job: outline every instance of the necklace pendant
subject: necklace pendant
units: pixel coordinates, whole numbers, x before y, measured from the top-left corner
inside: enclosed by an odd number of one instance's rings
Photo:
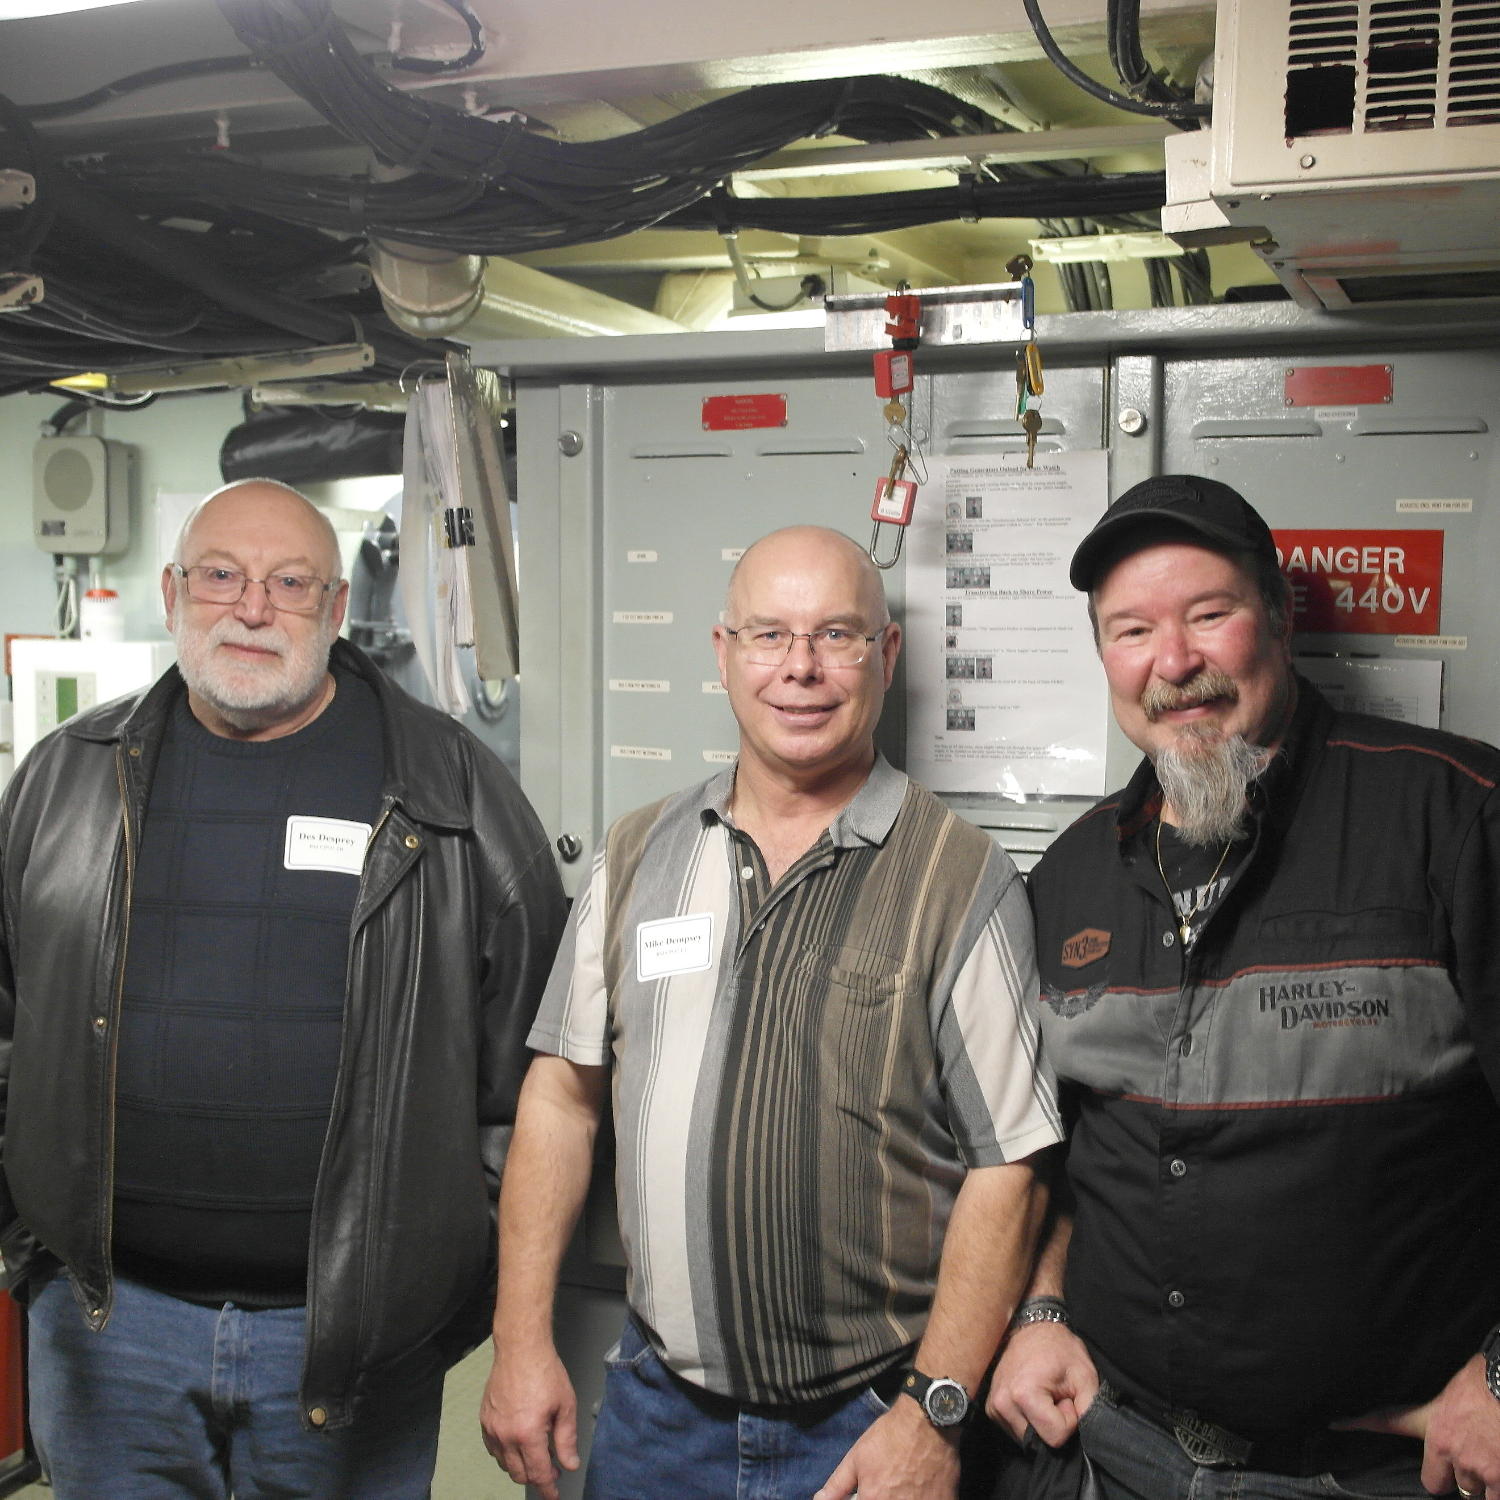
[[[1191,926],[1190,922],[1184,921],[1179,926],[1179,932],[1182,944],[1185,946],[1190,942]]]

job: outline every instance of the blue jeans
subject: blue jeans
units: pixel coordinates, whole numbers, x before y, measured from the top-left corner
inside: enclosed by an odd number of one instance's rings
[[[1231,1467],[1203,1467],[1191,1461],[1170,1433],[1127,1406],[1117,1406],[1103,1397],[1094,1400],[1079,1424],[1079,1438],[1092,1465],[1103,1500],[1432,1500],[1420,1482],[1421,1446],[1413,1441],[1409,1453],[1400,1454],[1375,1468],[1298,1477],[1255,1472]]]
[[[426,1500],[435,1463],[442,1388],[441,1378],[394,1393],[361,1413],[352,1426],[324,1433],[302,1427],[298,1389],[304,1352],[305,1310],[200,1307],[126,1281],[117,1281],[112,1316],[99,1334],[89,1330],[65,1276],[59,1275],[38,1294],[29,1310],[31,1426],[39,1454],[58,1500],[225,1500],[332,1500]]]
[[[804,1415],[745,1406],[701,1390],[668,1371],[633,1318],[628,1321],[619,1345],[606,1358],[605,1393],[590,1450],[583,1500],[810,1500],[866,1429],[889,1408],[867,1388],[841,1402],[820,1403]]]

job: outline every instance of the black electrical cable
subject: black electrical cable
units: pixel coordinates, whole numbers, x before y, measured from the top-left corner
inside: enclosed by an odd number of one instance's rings
[[[67,401],[55,411],[42,424],[43,429],[55,436],[63,434],[68,426],[79,417],[90,411],[90,403],[80,398],[74,398]]]
[[[1169,86],[1150,66],[1141,50],[1139,23],[1140,0],[1108,0],[1108,36],[1111,61],[1127,91],[1133,98],[1149,102],[1172,103],[1188,100],[1188,95]]]
[[[177,236],[143,223],[133,213],[104,194],[85,187],[66,170],[55,170],[49,175],[48,190],[62,223],[103,240],[117,251],[169,275],[225,307],[277,329],[314,342],[349,342],[355,335],[354,320],[349,316],[296,302],[223,271],[199,253],[192,252]],[[398,363],[427,351],[424,343],[376,328],[365,328],[365,339],[389,362]]]
[[[1165,178],[1163,173],[1134,173],[1014,183],[976,183],[970,188],[944,188],[893,193],[782,199],[723,199],[717,195],[715,204],[697,203],[664,222],[672,228],[717,228],[728,211],[735,227],[769,229],[796,235],[870,234],[957,218],[966,210],[984,218],[1050,218],[1157,209],[1165,202]]]
[[[1106,216],[1159,209],[1166,198],[1163,173],[1033,177],[917,191],[791,199],[738,199],[692,181],[653,197],[645,214],[628,194],[621,200],[592,197],[593,214],[565,220],[521,196],[492,186],[476,191],[418,175],[386,183],[294,176],[266,171],[222,156],[149,168],[111,167],[99,170],[99,182],[144,209],[164,213],[174,204],[232,205],[324,231],[398,240],[461,253],[505,254],[597,241],[657,224],[675,228],[763,228],[808,235],[861,234],[969,217],[1053,218]]]
[[[437,177],[496,183],[573,217],[588,217],[593,194],[610,203],[637,196],[645,201],[630,216],[638,222],[651,219],[656,198],[694,181],[705,188],[797,139],[838,132],[874,142],[988,129],[988,117],[937,89],[907,80],[877,78],[777,84],[747,90],[618,138],[573,144],[535,136],[517,121],[495,122],[397,89],[378,75],[350,43],[325,0],[219,0],[220,8],[244,44],[346,136],[367,146],[384,161]]]
[[[1121,94],[1094,80],[1071,62],[1058,46],[1041,13],[1039,0],[1023,0],[1023,5],[1037,40],[1049,60],[1076,85],[1092,96],[1119,109],[1135,113],[1171,119],[1203,119],[1211,114],[1210,106],[1192,101],[1169,103],[1142,102]]]
[[[1213,295],[1210,264],[1207,252],[1202,249],[1189,252],[1175,260],[1174,265],[1183,293],[1183,301],[1191,306],[1213,303]]]
[[[464,20],[469,31],[470,43],[468,50],[461,56],[451,59],[430,59],[393,55],[390,60],[392,68],[419,74],[434,75],[461,71],[470,67],[484,56],[486,49],[482,26],[478,18],[463,0],[442,0]]]
[[[263,66],[257,57],[233,56],[191,60],[157,66],[128,75],[75,98],[17,107],[31,120],[47,120],[75,116],[130,93],[185,79],[245,72],[259,69]]]

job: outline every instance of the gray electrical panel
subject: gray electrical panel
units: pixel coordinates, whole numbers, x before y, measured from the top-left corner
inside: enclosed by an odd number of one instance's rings
[[[528,712],[522,742],[523,778],[550,831],[578,856],[567,870],[570,889],[611,817],[707,776],[732,754],[736,738],[708,642],[735,556],[760,534],[795,521],[818,521],[866,541],[874,482],[890,456],[866,354],[825,351],[813,331],[666,339],[627,338],[477,349],[516,379],[520,438],[519,487]],[[1361,629],[1299,637],[1298,650],[1357,659],[1441,662],[1444,726],[1480,738],[1500,739],[1500,704],[1489,665],[1500,651],[1500,625],[1488,601],[1489,576],[1500,553],[1492,424],[1500,407],[1500,334],[1468,310],[1434,310],[1423,320],[1313,313],[1276,305],[1042,319],[1038,335],[1048,362],[1039,451],[1108,448],[1111,496],[1153,472],[1204,472],[1241,488],[1276,530],[1328,532],[1363,540],[1374,534],[1441,533],[1441,565],[1423,634],[1377,633],[1350,607]],[[1006,453],[1022,445],[1014,413],[1013,348],[922,349],[912,415],[927,454],[934,457]],[[1054,834],[1088,804],[1077,798],[1014,800],[968,793],[947,798],[966,817],[991,831],[1027,869]],[[900,765],[905,747],[904,676],[898,676],[881,729],[882,749]],[[1110,725],[1106,784],[1127,779],[1138,754]],[[714,428],[708,413],[736,400],[768,426]],[[905,605],[905,567],[886,574],[893,611]]]

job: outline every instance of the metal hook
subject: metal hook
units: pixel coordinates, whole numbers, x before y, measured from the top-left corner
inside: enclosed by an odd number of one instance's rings
[[[413,392],[408,388],[407,379],[410,372],[425,367],[433,373],[426,375],[419,374],[413,382],[413,389],[425,379],[440,379],[441,375],[437,373],[445,368],[439,361],[429,360],[414,360],[403,367],[398,377],[398,387],[403,395],[409,395]]]

